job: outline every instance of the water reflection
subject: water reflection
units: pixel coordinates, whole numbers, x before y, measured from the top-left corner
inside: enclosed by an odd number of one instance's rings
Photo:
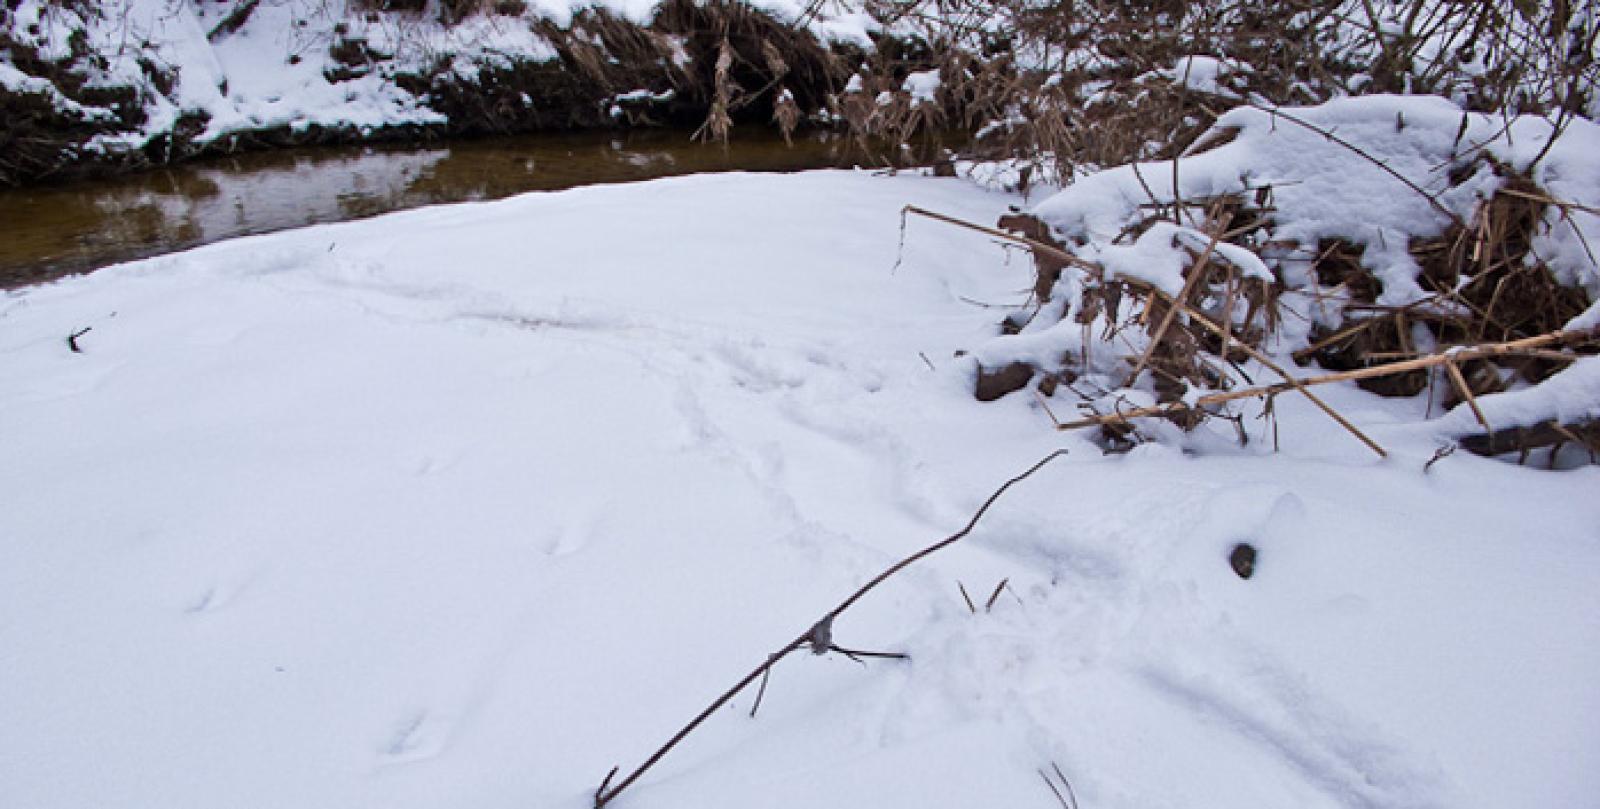
[[[526,191],[561,189],[583,184],[635,180],[707,171],[789,171],[851,164],[853,156],[843,140],[820,137],[798,140],[791,146],[776,138],[746,136],[725,147],[691,143],[683,133],[654,131],[614,135],[536,135],[470,141],[429,148],[344,147],[265,152],[216,159],[99,181],[43,188],[0,190],[0,287],[14,287],[117,262],[247,234],[367,216],[429,204],[499,198]]]

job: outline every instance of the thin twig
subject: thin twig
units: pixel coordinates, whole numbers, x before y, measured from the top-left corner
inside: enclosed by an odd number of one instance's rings
[[[755,717],[762,701],[770,679],[770,674],[773,667],[769,666],[763,673],[756,697],[749,714],[751,718]]]
[[[1057,776],[1061,781],[1066,790],[1071,802],[1071,809],[1078,809],[1079,805],[1069,780],[1064,774],[1058,765],[1052,760],[1051,765]]]
[[[985,605],[985,612],[991,612],[993,606],[1004,589],[1009,582],[1009,578],[1003,578],[997,585],[988,599]]]
[[[1066,799],[1050,779],[1047,773],[1041,768],[1038,773],[1051,791],[1056,797],[1063,809],[1073,809]]]
[[[864,657],[870,658],[893,659],[911,659],[909,654],[897,652],[880,652],[851,649],[835,645],[829,647],[831,651],[837,652],[853,659]]]
[[[958,588],[971,614],[976,614],[976,608],[973,601],[964,586],[965,585],[958,580]]]
[[[595,792],[594,807],[601,809],[634,783],[697,727],[785,656],[812,642],[816,630],[830,626],[833,620],[890,577],[914,563],[965,538],[997,500],[1012,487],[1033,475],[1046,465],[1067,453],[1067,449],[1059,449],[1050,453],[1023,472],[1009,479],[991,494],[977,510],[965,526],[955,533],[897,562],[863,585],[804,632],[774,653],[711,703],[609,792],[603,787]]]
[[[1423,470],[1425,474],[1429,472],[1432,466],[1440,460],[1451,455],[1455,452],[1459,445],[1453,442],[1445,445],[1438,448],[1430,460],[1424,464]]]

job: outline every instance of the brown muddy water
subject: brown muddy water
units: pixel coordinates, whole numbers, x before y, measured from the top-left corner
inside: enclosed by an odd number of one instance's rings
[[[15,288],[124,261],[169,252],[237,236],[370,216],[431,204],[501,198],[523,192],[728,170],[779,172],[853,165],[864,161],[837,137],[797,138],[792,146],[775,136],[750,133],[724,145],[694,143],[683,132],[643,131],[619,134],[529,135],[407,147],[323,147],[250,153],[87,182],[0,191],[0,289]]]

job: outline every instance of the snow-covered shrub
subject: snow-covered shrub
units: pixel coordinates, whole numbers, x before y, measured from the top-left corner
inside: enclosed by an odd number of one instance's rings
[[[1009,374],[1016,388],[1035,378],[1046,396],[1069,390],[1092,413],[1163,406],[1184,427],[1196,426],[1207,394],[1280,381],[1251,377],[1240,366],[1257,359],[1266,370],[1316,360],[1327,370],[1354,371],[1465,345],[1525,340],[1559,330],[1593,330],[1593,302],[1600,298],[1600,190],[1600,127],[1580,118],[1559,126],[1540,116],[1498,116],[1469,112],[1439,97],[1379,95],[1275,111],[1244,106],[1223,114],[1189,154],[1179,159],[1129,164],[1085,177],[1028,211],[1039,222],[1028,238],[1055,243],[1072,261],[1037,250],[1053,279],[1006,321],[1003,334],[972,352],[981,377],[1024,364],[1033,375]],[[1371,379],[1378,392],[1411,396],[1432,388],[1443,405],[1542,382],[1576,362],[1577,355],[1532,350],[1461,362],[1462,382],[1438,387],[1425,370]],[[1593,331],[1584,339],[1550,342],[1548,347],[1596,345]]]

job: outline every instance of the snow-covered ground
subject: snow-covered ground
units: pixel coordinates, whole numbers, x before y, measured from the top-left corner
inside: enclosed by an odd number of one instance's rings
[[[1438,446],[1409,403],[1331,387],[1325,397],[1391,451],[1381,462],[1299,399],[1278,398],[1278,453],[1264,420],[1249,448],[1147,446],[1104,458],[1082,434],[1059,434],[1025,393],[982,405],[971,398],[971,359],[953,355],[992,336],[1000,312],[974,303],[1016,303],[1032,284],[1031,268],[977,235],[915,218],[899,231],[907,202],[987,224],[1016,199],[955,180],[821,171],[790,176],[699,176],[440,207],[223,243],[0,297],[0,806],[15,807],[582,807],[613,764],[629,770],[721,691],[886,565],[960,527],[997,484],[1059,446],[1072,452],[1008,493],[968,540],[889,581],[834,627],[841,645],[910,652],[909,663],[795,655],[779,663],[757,718],[744,693],[619,799],[616,807],[1057,807],[1039,772],[1061,769],[1083,809],[1175,807],[1589,807],[1600,792],[1600,488],[1600,468],[1551,473],[1454,453],[1423,470]],[[1260,548],[1254,578],[1238,579],[1226,558],[1240,540]]]

